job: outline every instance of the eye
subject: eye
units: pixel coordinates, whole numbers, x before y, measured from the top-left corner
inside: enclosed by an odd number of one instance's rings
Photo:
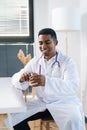
[[[40,41],[39,40],[39,45],[42,45],[44,43]]]
[[[51,43],[51,41],[47,41],[44,43],[49,44]]]
[[[39,45],[43,45],[44,44],[48,45],[51,44],[51,41],[49,40],[45,41],[39,41]]]

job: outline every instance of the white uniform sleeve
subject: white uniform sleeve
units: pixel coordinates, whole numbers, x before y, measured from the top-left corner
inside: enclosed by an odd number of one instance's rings
[[[25,67],[18,72],[16,73],[12,76],[12,82],[13,86],[17,87],[16,88],[24,90],[28,88],[29,86],[29,82],[26,82],[20,83],[19,80],[21,76],[24,72],[30,72],[31,74],[34,64],[33,60],[35,59],[32,59]],[[32,65],[32,63],[33,63],[33,64]]]
[[[21,83],[19,82],[20,76],[21,74],[19,72],[15,74],[12,76],[12,82],[13,86],[19,89],[20,89],[24,90],[28,88],[29,84],[29,82],[25,82]]]
[[[56,96],[60,95],[58,96],[62,95],[60,96],[69,95],[75,95],[77,93],[79,86],[79,79],[77,69],[75,64],[71,59],[69,60],[65,63],[64,64],[64,69],[62,73],[61,77],[52,77],[46,76],[45,92],[46,94],[50,96],[50,95],[52,96]],[[64,78],[61,78],[62,77]]]

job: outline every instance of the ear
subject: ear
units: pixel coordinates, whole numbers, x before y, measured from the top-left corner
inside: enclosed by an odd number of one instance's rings
[[[58,40],[56,40],[55,43],[55,45],[58,45]]]

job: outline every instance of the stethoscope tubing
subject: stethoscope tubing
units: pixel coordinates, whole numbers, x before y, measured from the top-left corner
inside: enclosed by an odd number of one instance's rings
[[[56,55],[55,60],[52,64],[51,66],[53,69],[53,66],[57,63],[59,68],[60,68],[60,64],[58,60],[57,61],[58,57],[58,52],[56,52]],[[39,64],[39,74],[41,74],[41,64]],[[42,56],[38,59],[40,60],[41,59],[43,55],[40,55]]]

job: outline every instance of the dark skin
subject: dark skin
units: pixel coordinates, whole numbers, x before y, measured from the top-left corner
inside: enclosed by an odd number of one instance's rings
[[[42,53],[44,56],[44,57],[47,61],[51,58],[56,55],[56,46],[58,43],[58,41],[53,39],[52,38],[50,35],[39,35],[38,39],[39,41],[39,48]],[[20,81],[19,79],[20,82],[29,81],[30,82],[30,86],[33,87],[41,86],[45,86],[45,76],[41,74],[35,73],[30,74],[29,72],[25,72],[27,73],[23,73],[21,76]]]

